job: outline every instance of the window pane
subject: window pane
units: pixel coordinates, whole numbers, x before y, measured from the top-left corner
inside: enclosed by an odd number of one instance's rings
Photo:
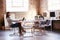
[[[19,6],[17,7],[21,6],[20,7],[24,5],[24,0],[11,0],[12,2],[12,6]]]
[[[29,10],[29,0],[6,0],[6,12],[25,12]]]
[[[48,0],[48,10],[60,10],[60,0]]]

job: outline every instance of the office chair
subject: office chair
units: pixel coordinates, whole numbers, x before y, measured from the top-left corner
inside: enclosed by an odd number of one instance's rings
[[[9,26],[13,29],[13,34],[10,34],[10,36],[15,36],[19,35],[17,31],[16,33],[17,30],[15,29],[19,28],[15,25],[14,25]]]
[[[45,25],[46,27],[45,21],[39,21],[41,22],[36,22],[33,27],[33,32],[31,33],[38,32],[40,32],[42,36],[44,33],[45,35]],[[35,30],[36,28],[36,31]]]
[[[52,32],[52,20],[46,20],[46,27],[49,27]]]
[[[34,34],[36,28],[38,30],[41,32],[42,35],[42,30],[44,30],[45,32],[46,20],[43,19],[45,18],[39,17],[41,18],[37,19],[38,20],[34,22],[33,31]]]

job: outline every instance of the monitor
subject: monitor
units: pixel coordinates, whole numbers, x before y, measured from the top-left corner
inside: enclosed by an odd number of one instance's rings
[[[50,12],[50,17],[55,17],[55,12]]]

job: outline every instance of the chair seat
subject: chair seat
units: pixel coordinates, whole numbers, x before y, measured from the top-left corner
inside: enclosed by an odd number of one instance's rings
[[[16,24],[13,24],[9,26],[13,28],[14,28],[19,26],[17,22]]]

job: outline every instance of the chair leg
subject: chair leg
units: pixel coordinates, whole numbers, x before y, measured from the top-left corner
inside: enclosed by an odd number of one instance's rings
[[[17,28],[13,28],[13,34],[10,34],[10,36],[17,36],[16,29]]]
[[[45,27],[42,31],[42,35],[46,34],[45,33]]]
[[[31,33],[33,33],[33,26],[31,29]]]
[[[13,28],[13,32],[14,36],[16,33],[15,32],[15,28]]]

